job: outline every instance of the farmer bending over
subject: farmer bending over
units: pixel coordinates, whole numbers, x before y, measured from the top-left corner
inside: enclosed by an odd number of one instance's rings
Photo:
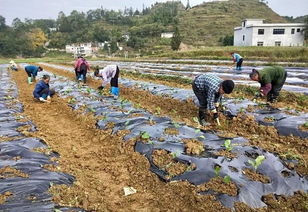
[[[115,96],[113,97],[118,98],[119,94],[118,80],[120,71],[118,66],[116,65],[109,65],[102,69],[97,69],[94,73],[95,76],[97,77],[101,77],[103,81],[102,85],[99,87],[97,88],[100,90],[104,89],[104,88],[110,80],[111,89],[111,93]]]
[[[80,55],[75,63],[75,72],[77,81],[83,81],[83,83],[86,83],[86,75],[89,70],[90,72],[90,66],[88,62],[87,63],[86,59],[81,56]]]
[[[236,53],[232,52],[231,54],[233,63],[236,63],[236,70],[242,70],[242,66],[243,60],[242,56]]]
[[[16,63],[12,60],[8,63],[10,63],[9,68],[14,71],[18,71],[18,68]]]
[[[233,91],[234,86],[234,82],[231,80],[226,80],[224,81],[220,78],[213,74],[203,74],[196,77],[192,83],[192,87],[195,94],[198,99],[200,107],[199,108],[199,121],[202,126],[206,125],[206,121],[208,121],[207,116],[208,112],[210,111],[214,119],[218,119],[218,112],[217,110],[221,102],[221,98],[224,93],[229,94]]]
[[[25,65],[25,70],[28,76],[28,83],[31,84],[33,84],[31,83],[37,79],[35,79],[36,77],[38,72],[43,70],[43,68],[38,66],[30,65],[26,66]]]
[[[251,74],[250,72],[250,78],[251,80],[259,82],[261,85],[260,91],[257,93],[254,99],[256,99],[263,96],[267,96],[267,101],[272,103],[276,101],[283,86],[285,82],[287,77],[287,73],[284,68],[276,66],[271,66],[273,67],[268,67],[261,70],[259,70],[253,69]]]
[[[50,102],[51,100],[51,95],[52,97],[55,93],[55,91],[54,89],[50,89],[49,86],[50,76],[48,75],[43,75],[42,81],[41,79],[37,84],[36,83],[35,90],[33,92],[34,98],[42,102]]]

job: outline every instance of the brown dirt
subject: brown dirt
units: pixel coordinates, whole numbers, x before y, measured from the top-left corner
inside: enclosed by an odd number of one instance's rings
[[[224,156],[224,157],[232,159],[232,158],[236,158],[238,156],[234,153],[232,153],[228,151],[224,150],[220,150],[220,151],[214,153],[215,155],[220,156]]]
[[[222,125],[220,128],[213,125],[206,129],[213,129],[229,133],[235,134],[239,136],[244,136],[249,139],[249,143],[260,147],[268,151],[279,154],[283,157],[292,151],[292,155],[296,155],[300,163],[295,167],[297,171],[304,175],[308,175],[308,170],[306,161],[308,161],[308,155],[306,150],[308,146],[308,139],[301,139],[297,137],[289,136],[278,136],[277,131],[272,127],[268,127],[257,125],[254,119],[248,116],[238,117],[231,121],[227,120],[221,115],[220,117]],[[121,87],[121,96],[137,104],[155,114],[157,106],[161,108],[160,116],[169,116],[175,121],[180,122],[184,122],[188,125],[198,127],[198,125],[191,118],[197,116],[197,109],[192,101],[185,102],[181,102],[170,98],[155,96],[145,91],[125,88]],[[74,74],[69,72],[48,67],[48,70],[56,74],[68,77],[74,80]],[[282,204],[287,207],[290,206],[289,210],[293,210],[291,206],[293,202],[300,201],[304,198],[300,196],[296,196],[295,201],[293,198],[289,198],[286,203]],[[89,78],[88,85],[94,88],[98,87],[101,81],[90,79]],[[245,208],[242,203],[238,208],[239,211],[243,207],[245,212]],[[69,196],[69,192],[68,192],[62,196]],[[143,100],[147,98],[147,102]],[[213,200],[213,197],[208,198]],[[201,210],[201,206],[198,210]]]
[[[154,150],[152,155],[154,164],[162,170],[166,171],[168,173],[168,177],[166,178],[171,178],[178,175],[182,174],[190,168],[189,165],[179,162],[174,160],[174,156],[170,153],[165,150]]]
[[[265,116],[264,121],[269,122],[274,122],[276,120],[274,118],[269,116],[270,117],[266,117]]]
[[[212,190],[218,193],[228,194],[228,195],[232,196],[236,196],[238,192],[238,190],[236,186],[232,181],[229,183],[225,183],[223,178],[221,177],[217,177],[213,178],[207,183],[197,186],[199,192],[204,191]]]
[[[28,178],[29,176],[28,174],[24,173],[23,172],[12,167],[6,166],[0,169],[0,179],[9,178],[13,178],[17,177]]]
[[[300,130],[304,131],[308,131],[308,124],[304,123],[306,124],[301,125],[299,128]]]
[[[165,131],[166,134],[171,135],[178,135],[179,133],[178,129],[174,128],[166,128]]]
[[[8,191],[2,194],[0,194],[0,205],[5,203],[7,199],[8,198],[13,195],[11,192]]]
[[[183,139],[182,141],[185,145],[185,150],[187,154],[195,155],[199,155],[203,153],[205,149],[203,143],[197,140],[193,139]]]
[[[270,183],[270,178],[254,171],[253,171],[250,169],[244,168],[246,169],[242,169],[244,170],[242,171],[244,175],[248,177],[250,179],[254,181],[258,181],[264,183]]]
[[[76,179],[75,183],[71,186],[54,186],[49,190],[53,195],[53,200],[59,204],[83,208],[90,211],[178,211],[180,207],[182,211],[230,211],[217,202],[213,196],[203,196],[197,195],[195,187],[187,182],[182,182],[164,183],[153,173],[149,169],[149,162],[145,157],[134,151],[134,142],[123,142],[122,134],[111,135],[111,130],[98,130],[95,126],[96,121],[92,115],[82,115],[73,110],[67,105],[67,101],[55,96],[50,104],[42,104],[33,100],[32,93],[35,85],[27,85],[26,78],[26,74],[21,72],[15,72],[13,76],[19,88],[19,99],[24,105],[24,114],[36,124],[38,131],[30,134],[29,136],[39,137],[46,141],[50,148],[60,154],[59,163],[59,170],[74,175]],[[131,186],[137,189],[137,193],[126,197],[123,196],[123,187]],[[100,84],[97,80],[96,84]]]

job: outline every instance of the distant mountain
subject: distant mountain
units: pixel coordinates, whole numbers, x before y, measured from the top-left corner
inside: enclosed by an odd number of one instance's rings
[[[233,31],[234,27],[240,26],[243,19],[247,19],[256,18],[265,19],[265,22],[276,23],[283,23],[288,22],[287,20],[276,13],[264,3],[258,0],[231,0],[227,1],[221,1],[207,2],[180,13],[179,18],[179,26],[181,34],[183,37],[183,43],[195,46],[212,46],[219,45],[219,41],[221,37],[225,37],[227,35],[233,35]]]

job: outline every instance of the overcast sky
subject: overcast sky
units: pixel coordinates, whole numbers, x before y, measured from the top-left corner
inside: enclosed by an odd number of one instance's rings
[[[0,0],[0,14],[6,18],[6,24],[10,25],[13,19],[17,17],[23,20],[26,18],[34,19],[43,18],[51,18],[55,19],[60,11],[64,11],[67,16],[72,10],[83,11],[87,11],[91,9],[95,9],[101,7],[108,9],[124,9],[124,7],[131,7],[141,9],[143,4],[146,6],[150,6],[152,4],[156,2],[164,2],[167,0]],[[304,15],[308,15],[308,0],[267,0],[269,3],[269,5],[274,11],[283,16],[293,16],[295,17]],[[192,6],[196,5],[209,0],[190,0],[191,7]],[[182,0],[183,4],[186,5],[188,0]]]

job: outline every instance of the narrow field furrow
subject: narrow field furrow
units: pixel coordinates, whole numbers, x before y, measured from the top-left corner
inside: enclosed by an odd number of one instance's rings
[[[62,71],[64,73],[61,74],[61,70],[52,70],[52,72],[58,74],[63,75],[67,75],[68,76],[72,78],[73,78],[72,74],[71,76],[69,76],[71,73],[67,73],[66,71],[66,73]],[[49,71],[51,70],[50,68]]]
[[[1,141],[0,146],[0,211],[30,211],[51,211],[55,210],[68,211],[82,211],[82,209],[61,207],[51,201],[51,195],[47,192],[51,184],[65,185],[68,186],[73,183],[74,177],[60,171],[57,161],[59,157],[58,153],[51,151],[49,146],[40,137],[36,130],[35,126],[29,117],[25,116],[23,112],[23,104],[18,99],[18,93],[16,85],[12,81],[9,72],[5,66],[0,66],[0,76],[1,80],[0,87],[0,137]]]

